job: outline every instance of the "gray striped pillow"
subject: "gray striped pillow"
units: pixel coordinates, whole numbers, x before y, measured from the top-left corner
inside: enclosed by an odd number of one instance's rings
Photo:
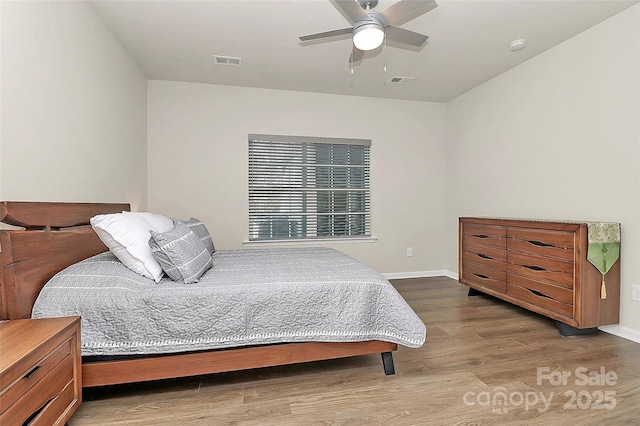
[[[212,258],[208,250],[195,233],[188,227],[181,223],[176,223],[173,229],[164,233],[159,233],[154,231],[150,231],[151,237],[149,244],[153,255],[164,271],[172,280],[186,284],[197,282],[204,272],[213,266]]]
[[[178,220],[177,222],[181,223],[188,227],[198,236],[212,256],[215,252],[215,247],[212,238],[203,222],[196,218],[191,217],[188,221],[182,221]]]

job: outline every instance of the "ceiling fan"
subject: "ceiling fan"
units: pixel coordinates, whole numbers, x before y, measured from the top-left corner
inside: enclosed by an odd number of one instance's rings
[[[397,27],[437,7],[436,0],[402,0],[380,12],[370,10],[378,4],[378,0],[331,0],[334,5],[349,21],[353,26],[351,27],[299,37],[301,41],[310,41],[342,35],[352,34],[354,49],[349,62],[351,63],[360,61],[363,57],[365,51],[375,49],[381,45],[385,37],[390,41],[417,47],[422,46],[428,38],[427,36],[411,31]]]

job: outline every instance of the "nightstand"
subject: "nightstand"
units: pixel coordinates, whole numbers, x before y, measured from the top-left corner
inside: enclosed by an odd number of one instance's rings
[[[81,384],[80,322],[80,317],[11,320],[0,322],[0,425],[61,425],[65,424],[81,403],[82,390]]]

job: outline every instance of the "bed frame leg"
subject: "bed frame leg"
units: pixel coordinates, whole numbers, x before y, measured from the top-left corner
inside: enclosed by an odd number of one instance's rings
[[[393,359],[392,352],[385,352],[381,354],[384,369],[385,375],[394,375],[395,371]]]

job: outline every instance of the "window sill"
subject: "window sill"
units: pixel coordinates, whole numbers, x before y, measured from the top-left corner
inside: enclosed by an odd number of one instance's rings
[[[329,244],[348,244],[373,243],[377,241],[377,237],[358,237],[354,238],[333,238],[311,239],[302,239],[280,240],[244,241],[243,240],[243,245],[249,247],[264,246],[303,245],[316,245],[320,244],[324,245]]]

